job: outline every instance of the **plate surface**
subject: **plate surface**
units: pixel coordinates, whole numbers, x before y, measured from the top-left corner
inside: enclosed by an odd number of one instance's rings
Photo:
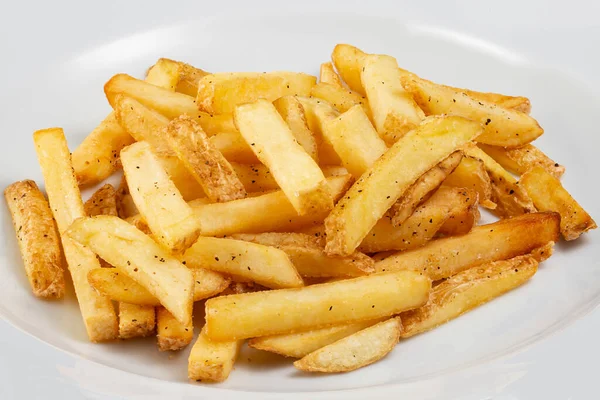
[[[72,150],[110,110],[101,89],[105,81],[117,71],[139,76],[160,56],[180,59],[210,71],[295,70],[317,74],[319,64],[328,58],[335,43],[348,42],[370,52],[394,55],[401,66],[433,80],[461,87],[528,96],[532,101],[533,113],[547,132],[536,144],[568,169],[562,182],[594,218],[600,218],[599,190],[594,176],[600,139],[596,133],[599,80],[594,74],[600,63],[589,42],[599,43],[600,31],[590,15],[598,15],[592,2],[580,3],[591,10],[575,20],[567,8],[559,10],[539,1],[525,5],[510,1],[495,9],[476,2],[450,6],[441,1],[436,8],[390,2],[351,2],[304,2],[290,6],[272,2],[227,2],[217,5],[188,4],[169,10],[164,2],[129,3],[103,2],[101,7],[63,1],[38,7],[33,18],[25,5],[11,5],[11,17],[0,24],[0,48],[10,61],[0,64],[0,134],[4,141],[0,159],[0,182],[3,187],[18,179],[31,178],[42,183],[30,135],[36,128],[64,126]],[[528,284],[432,332],[401,342],[385,360],[353,373],[329,376],[300,374],[283,358],[245,349],[228,382],[220,385],[189,385],[186,380],[187,350],[175,355],[157,353],[153,339],[98,345],[88,343],[74,298],[61,302],[40,302],[31,295],[23,271],[7,207],[0,212],[1,244],[0,252],[0,346],[0,398],[23,398],[46,394],[66,399],[144,396],[160,398],[165,395],[237,397],[244,391],[249,398],[288,398],[295,397],[358,398],[405,394],[411,398],[543,398],[552,399],[594,393],[593,381],[584,379],[599,347],[592,333],[600,327],[600,313],[592,311],[600,301],[600,233],[595,231],[573,244],[559,244],[554,255]],[[42,381],[43,391],[30,383]],[[565,331],[537,343],[568,326]]]

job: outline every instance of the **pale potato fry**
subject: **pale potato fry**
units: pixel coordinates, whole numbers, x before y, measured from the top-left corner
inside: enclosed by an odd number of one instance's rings
[[[383,55],[367,55],[362,62],[361,81],[366,93],[375,126],[380,136],[388,143],[394,143],[408,132],[418,126],[425,116],[411,95],[403,87],[401,83],[401,77],[396,59],[392,57]]]
[[[163,58],[162,57],[159,61],[167,64],[176,65],[179,74],[175,89],[175,91],[186,94],[195,98],[198,90],[198,83],[201,78],[209,73],[186,63]]]
[[[471,231],[473,227],[477,224],[481,216],[478,206],[478,202],[472,200],[477,198],[477,194],[468,189],[460,188],[463,192],[468,194],[462,199],[465,201],[463,209],[449,216],[437,232],[437,236],[454,236],[463,235]]]
[[[348,255],[354,251],[377,222],[396,201],[420,176],[459,148],[477,137],[481,131],[480,125],[460,117],[449,116],[427,119],[416,129],[399,140],[381,157],[373,165],[351,188],[337,204],[325,221],[327,240],[326,251],[330,254]]]
[[[314,136],[308,126],[304,108],[298,99],[294,96],[285,96],[279,98],[273,102],[273,104],[283,119],[288,125],[295,139],[314,160],[318,163],[318,147]]]
[[[410,217],[418,206],[428,199],[431,194],[441,185],[444,180],[459,164],[463,156],[462,151],[456,151],[418,178],[416,182],[409,188],[406,191],[398,201],[392,205],[389,212],[393,215],[391,223],[395,226],[399,226]]]
[[[179,321],[185,325],[189,324],[191,320],[194,286],[193,276],[190,270],[173,257],[167,251],[138,229],[117,217],[107,216],[97,216],[95,217],[81,218],[74,222],[67,232],[67,236],[92,250],[100,257],[116,267],[121,268],[123,272],[154,295]]]
[[[303,286],[303,282],[294,265],[284,251],[271,247],[246,241],[223,238],[199,237],[197,241],[184,253],[181,259],[185,260],[187,267],[200,267],[250,280],[268,288],[287,288]]]
[[[248,73],[221,73],[205,76],[200,80],[197,97],[197,103],[200,110],[213,114],[232,113],[237,105],[253,102],[262,99],[271,102],[283,96],[292,95],[308,96],[311,88],[316,84],[316,77],[307,74],[288,72],[280,72],[262,73],[250,72]]]
[[[339,116],[339,112],[330,104],[326,101],[310,97],[297,97],[304,108],[307,122],[309,128],[314,135],[318,148],[318,158],[320,165],[341,165],[341,160],[329,142],[323,138],[323,127],[324,123]]]
[[[216,342],[211,340],[206,333],[206,328],[203,328],[200,333],[193,347],[188,360],[188,375],[189,379],[198,381],[219,382],[225,381],[228,377],[238,356],[238,353],[243,341],[236,341]]]
[[[348,171],[345,167],[341,166],[327,165],[322,165],[321,168],[324,174],[327,178],[335,176],[344,176],[350,173]]]
[[[447,186],[461,188],[468,188],[477,191],[480,205],[489,209],[494,209],[497,205],[491,201],[492,191],[492,185],[488,174],[485,168],[483,161],[468,156],[464,156],[459,164],[449,176],[445,179],[443,184]]]
[[[232,167],[222,154],[213,145],[198,123],[187,116],[181,116],[170,122],[162,134],[187,169],[201,186],[209,199],[215,202],[225,202],[246,197],[245,188],[237,177]]]
[[[535,119],[524,113],[511,109],[504,108],[483,100],[477,100],[460,91],[447,88],[414,76],[410,77],[404,76],[401,81],[405,89],[412,94],[417,104],[424,110],[426,115],[450,114],[459,115],[481,123],[484,127],[484,133],[478,137],[477,141],[486,144],[513,148],[522,146],[534,140],[542,134],[543,130]]]
[[[372,119],[371,110],[367,98],[344,87],[326,83],[320,83],[311,88],[311,96],[325,100],[342,113],[357,105],[361,106],[370,120]]]
[[[155,332],[156,322],[155,307],[151,306],[144,306],[121,302],[119,305],[119,338],[124,339],[128,339],[138,337],[146,337],[151,335]]]
[[[121,268],[98,268],[90,271],[88,275],[88,281],[97,291],[115,301],[143,306],[158,306],[162,303],[144,287],[139,284],[120,269]],[[189,270],[191,270],[194,282],[194,288],[193,301],[200,301],[218,294],[227,289],[231,282],[231,278],[227,278],[216,272],[210,271],[203,268],[194,268]]]
[[[175,351],[180,350],[187,346],[193,339],[193,327],[191,319],[188,324],[183,324],[168,311],[168,310],[159,305],[156,309],[157,339],[157,343],[159,351]]]
[[[261,192],[280,189],[279,187],[269,170],[265,165],[259,163],[255,164],[247,164],[231,163],[232,167],[240,181],[241,181],[247,192]]]
[[[87,280],[87,275],[90,270],[101,267],[97,258],[89,249],[83,247],[68,237],[65,232],[75,219],[86,216],[74,173],[69,152],[63,130],[59,128],[51,128],[44,130],[36,131],[33,137],[38,159],[44,178],[46,190],[50,206],[60,234],[65,257],[71,274],[73,284],[89,339],[93,342],[115,339],[118,335],[118,325],[116,313],[110,300],[96,292],[89,284]]]
[[[565,167],[552,160],[539,149],[532,144],[528,144],[522,147],[511,149],[506,149],[501,147],[479,144],[479,147],[483,150],[505,169],[514,174],[521,175],[536,166],[540,166],[555,177],[560,178],[565,171]]]
[[[447,223],[460,216],[463,212],[477,210],[477,193],[470,189],[441,187],[424,203],[415,210],[412,215],[408,218],[398,227],[394,226],[389,217],[382,217],[361,243],[358,250],[368,253],[396,250],[400,251],[421,247],[434,237],[438,231],[442,230]]]
[[[300,358],[321,348],[333,343],[381,321],[379,320],[371,320],[339,325],[296,333],[266,336],[250,339],[248,345],[254,348],[279,354],[287,357]]]
[[[332,144],[333,148],[340,158],[343,166],[357,179],[367,170],[371,167],[376,160],[388,149],[385,143],[378,135],[361,106],[354,106],[338,117],[324,122],[322,128],[322,134],[327,141]]]
[[[333,206],[332,198],[327,186],[327,181],[319,167],[314,161],[295,140],[291,131],[272,104],[264,100],[259,100],[254,103],[238,106],[234,112],[234,120],[241,134],[252,149],[259,160],[268,167],[274,178],[298,213],[302,215],[329,211]]]
[[[236,233],[283,231],[292,231],[297,228],[322,223],[329,212],[316,213],[300,216],[296,211],[282,191],[278,191],[257,196],[223,203],[206,204],[194,207],[195,216],[200,222],[202,236],[215,236],[228,235]],[[350,186],[353,178],[349,175],[327,178],[330,192],[335,202],[341,197]],[[264,210],[271,210],[266,214]]]
[[[560,230],[563,237],[568,241],[577,239],[583,233],[589,230],[598,228],[595,222],[592,218],[563,187],[558,179],[546,171],[543,167],[537,166],[527,172],[521,176],[520,184],[532,199],[536,207],[541,211],[554,211],[560,213]]]
[[[150,230],[158,242],[174,252],[181,252],[194,242],[200,232],[200,225],[191,208],[184,200],[179,192],[162,167],[159,160],[153,153],[148,142],[138,142],[121,151],[121,157],[125,176],[130,187],[130,191],[137,208],[146,221]]]
[[[399,317],[395,317],[371,326],[315,351],[293,363],[296,368],[303,371],[335,373],[352,371],[371,364],[385,357],[397,345],[402,328],[402,323]]]
[[[371,258],[359,252],[355,252],[349,256],[343,257],[329,256],[325,253],[323,241],[320,235],[311,235],[300,233],[275,233],[247,234],[234,234],[232,238],[274,247],[282,250],[287,254],[301,276],[306,277],[353,277],[366,275],[374,271],[373,267],[374,263]]]
[[[325,62],[320,65],[320,69],[319,80],[322,83],[326,83],[334,85],[340,87],[344,87],[341,79],[335,71],[331,62]]]
[[[162,167],[180,193],[184,200],[189,201],[196,200],[200,198],[204,198],[208,201],[205,193],[202,187],[179,159],[177,156],[162,156],[158,156],[158,158]]]
[[[459,272],[484,263],[510,258],[529,253],[534,249],[545,245],[549,242],[557,242],[559,233],[559,214],[550,212],[524,215],[473,228],[470,233],[461,236],[444,238],[432,241],[420,248],[397,253],[375,264],[375,268],[377,272],[404,270],[418,271],[428,276],[434,281],[452,276]]]
[[[41,298],[52,299],[58,299],[63,298],[65,289],[64,270],[61,245],[57,227],[48,202],[33,180],[25,180],[11,184],[3,191],[12,219],[25,271],[34,295]]]
[[[117,216],[116,196],[116,192],[112,185],[108,184],[105,184],[96,191],[84,204],[84,211],[87,216],[108,215]]]
[[[180,79],[180,66],[178,63],[168,59],[160,58],[153,66],[149,68],[146,74],[145,81],[157,86],[174,91]]]
[[[429,279],[414,272],[404,271],[399,273],[379,274],[293,289],[283,289],[213,298],[206,301],[206,320],[207,334],[211,339],[220,341],[295,332],[331,325],[356,322],[389,316],[425,304],[428,298],[431,284]]]
[[[533,276],[537,272],[538,263],[532,256],[526,255],[506,260],[491,262],[461,272],[449,278],[433,288],[429,302],[425,305],[417,309],[405,312],[401,316],[404,327],[401,337],[406,338],[430,330],[455,318],[521,285]]]
[[[361,77],[362,64],[367,54],[353,46],[345,44],[337,44],[332,53],[331,57],[336,69],[343,80],[352,90],[362,95],[365,95],[365,91],[362,84]]]
[[[465,149],[465,154],[482,161],[491,181],[492,195],[491,200],[498,206],[492,212],[503,218],[516,216],[536,211],[534,204],[524,188],[520,186],[514,177],[492,158],[479,148],[475,146]]]
[[[216,149],[220,151],[227,160],[231,162],[244,163],[259,163],[258,159],[248,144],[240,134],[239,132],[224,132],[215,135],[210,138],[210,140]]]

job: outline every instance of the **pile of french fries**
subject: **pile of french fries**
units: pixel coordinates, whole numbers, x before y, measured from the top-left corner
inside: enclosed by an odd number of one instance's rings
[[[554,243],[561,237],[572,241],[597,224],[559,183],[564,169],[532,144],[544,131],[530,113],[529,99],[435,84],[399,67],[395,57],[367,53],[342,43],[334,48],[331,62],[322,63],[319,77],[293,72],[245,73],[208,73],[184,63],[161,58],[148,72],[144,81],[118,73],[103,88],[113,110],[71,155],[62,128],[35,131],[34,141],[48,199],[31,179],[14,183],[4,190],[33,294],[42,298],[63,298],[66,268],[70,274],[90,341],[96,342],[156,335],[159,351],[180,351],[193,341],[195,328],[199,333],[189,355],[188,375],[191,380],[222,381],[228,378],[242,344],[296,359],[293,366],[307,372],[349,372],[384,358],[401,339],[430,330],[526,282],[538,270],[538,264],[552,255]],[[120,186],[103,185],[84,205],[79,188],[97,185],[123,170]],[[480,206],[500,217],[497,222],[479,226]],[[195,304],[205,308],[205,321],[192,319]]]

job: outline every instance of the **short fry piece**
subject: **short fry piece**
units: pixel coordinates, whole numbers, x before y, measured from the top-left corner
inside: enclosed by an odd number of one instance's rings
[[[315,351],[294,362],[294,366],[300,370],[311,372],[320,372],[335,373],[352,371],[376,362],[386,356],[395,346],[402,330],[402,322],[398,316],[379,323],[355,333],[340,340]]]
[[[106,215],[110,215],[117,216],[116,193],[112,185],[108,184],[105,184],[96,191],[84,204],[84,210],[87,216]]]
[[[146,337],[152,335],[155,330],[156,322],[155,307],[151,306],[144,306],[121,302],[119,305],[119,337],[122,339],[128,339],[138,337]]]
[[[191,321],[187,324],[183,324],[168,311],[168,310],[161,306],[156,308],[157,332],[157,344],[160,351],[175,351],[180,350],[187,346],[193,339],[193,326]]]
[[[175,90],[178,92],[186,94],[195,98],[198,90],[198,83],[201,78],[209,73],[186,63],[162,58],[158,61],[166,61],[177,64],[179,75]]]
[[[482,161],[476,158],[464,156],[459,164],[449,176],[445,179],[443,184],[452,187],[474,189],[478,194],[479,202],[484,208],[492,209],[496,208],[496,204],[491,201],[492,191],[492,185],[488,174]]]
[[[335,85],[341,87],[343,87],[341,79],[335,71],[331,62],[326,62],[321,64],[319,78],[320,82]]]
[[[540,166],[555,177],[560,178],[565,171],[565,167],[552,160],[538,148],[531,144],[528,144],[521,147],[510,149],[506,149],[502,147],[485,145],[481,144],[478,146],[482,149],[503,167],[512,173],[519,175],[523,174],[536,166]]]
[[[238,132],[222,132],[211,137],[210,140],[216,149],[220,151],[227,160],[231,162],[244,163],[257,163],[259,162],[256,156],[248,144]]]
[[[297,97],[304,108],[307,123],[309,128],[314,135],[316,141],[318,146],[318,158],[320,165],[339,165],[341,162],[338,156],[335,152],[331,144],[324,138],[323,131],[325,122],[337,117],[339,113],[335,108],[326,101],[310,97]]]
[[[365,95],[365,91],[362,84],[361,75],[362,64],[367,54],[355,47],[347,44],[337,44],[334,49],[331,56],[334,65],[345,83],[354,91],[362,95]]]
[[[284,96],[274,101],[273,104],[283,119],[288,125],[295,139],[313,159],[313,160],[318,161],[318,150],[317,143],[313,134],[308,126],[304,108],[298,99],[294,96]]]
[[[221,382],[227,379],[237,358],[242,341],[234,341],[216,342],[211,340],[206,333],[206,327],[204,327],[200,333],[193,347],[188,360],[188,375],[189,379],[198,381]]]
[[[59,299],[63,297],[65,288],[64,273],[61,245],[56,224],[48,202],[33,180],[24,180],[12,184],[4,190],[4,195],[11,214],[25,270],[34,295],[38,297],[50,299]]]
[[[538,263],[532,256],[527,255],[505,260],[492,262],[458,273],[433,288],[429,303],[417,309],[405,312],[401,316],[404,327],[401,337],[406,338],[430,330],[455,318],[523,284],[537,272]]]
[[[429,279],[414,272],[404,271],[397,273],[379,274],[294,289],[284,289],[226,296],[209,299],[206,303],[206,320],[207,334],[211,339],[221,341],[294,332],[331,325],[356,322],[389,316],[408,309],[412,309],[426,303],[431,285]]]
[[[538,166],[528,171],[521,177],[520,184],[527,192],[532,199],[536,207],[541,211],[554,211],[560,213],[560,230],[565,240],[575,240],[583,233],[589,230],[598,228],[596,224],[592,218],[575,200],[564,188],[558,179],[553,176],[542,167]]]
[[[371,118],[371,110],[367,98],[359,94],[341,86],[325,83],[319,83],[312,88],[311,92],[311,96],[321,99],[326,101],[342,113],[357,105],[361,106],[367,115]]]

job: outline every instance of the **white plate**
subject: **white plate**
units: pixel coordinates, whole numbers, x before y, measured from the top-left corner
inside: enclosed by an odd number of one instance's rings
[[[315,73],[337,42],[350,42],[368,51],[396,55],[401,66],[440,82],[477,89],[529,96],[533,103],[533,114],[548,132],[539,142],[541,148],[568,168],[563,183],[594,217],[600,218],[596,169],[599,140],[597,122],[600,59],[596,52],[599,38],[597,2],[541,2],[504,1],[494,8],[483,2],[401,4],[397,2],[304,2],[233,1],[210,4],[146,1],[136,4],[105,1],[93,5],[70,1],[31,5],[14,2],[0,16],[0,46],[3,62],[0,66],[0,130],[3,141],[0,160],[0,179],[3,187],[16,179],[31,178],[42,182],[30,135],[36,128],[63,126],[73,149],[109,110],[101,86],[113,73],[126,72],[138,76],[160,56],[181,59],[211,71],[292,69]],[[247,398],[307,398],[348,398],[383,397],[444,399],[591,398],[597,391],[594,376],[600,313],[592,312],[600,300],[600,235],[597,230],[574,244],[558,244],[556,254],[527,285],[434,331],[401,343],[383,362],[352,373],[330,376],[310,376],[296,372],[287,359],[245,350],[228,382],[218,385],[189,384],[186,379],[187,350],[175,355],[157,353],[153,340],[97,345],[88,343],[74,300],[51,304],[33,299],[24,276],[7,210],[0,212],[3,244],[0,253],[0,343],[0,399],[51,397],[63,398],[206,397],[234,398],[245,392]],[[564,331],[545,341],[541,340],[568,326]]]

